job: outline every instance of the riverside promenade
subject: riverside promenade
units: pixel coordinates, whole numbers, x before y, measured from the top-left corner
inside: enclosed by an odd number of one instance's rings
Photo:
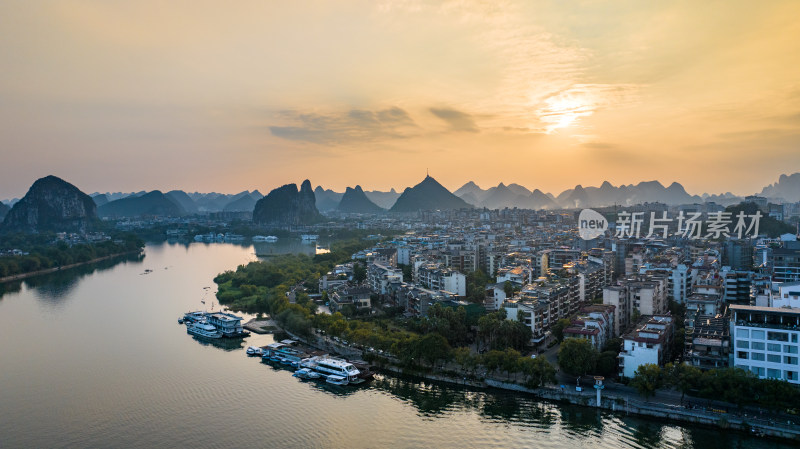
[[[646,400],[633,388],[614,382],[604,382],[600,404],[597,403],[594,378],[588,376],[581,379],[561,373],[557,374],[558,385],[530,388],[518,383],[511,377],[483,371],[467,374],[457,364],[449,363],[439,366],[435,372],[423,372],[401,368],[397,360],[383,356],[388,363],[377,363],[378,368],[389,372],[423,378],[433,381],[458,385],[470,388],[494,388],[528,394],[546,400],[604,409],[616,413],[635,415],[679,422],[686,422],[724,429],[734,429],[743,432],[800,442],[800,426],[797,417],[790,417],[753,407],[740,408],[733,404],[688,396],[682,397],[681,393],[673,390],[658,390],[652,398]],[[345,357],[363,359],[365,352],[324,336],[315,336],[312,342],[292,334],[292,337],[319,349],[340,354]],[[576,390],[577,382],[582,386],[581,391]],[[457,375],[460,370],[463,375]]]

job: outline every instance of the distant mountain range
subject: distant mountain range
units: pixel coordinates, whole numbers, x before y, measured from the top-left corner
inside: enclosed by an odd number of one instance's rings
[[[781,198],[789,202],[796,202],[800,201],[800,173],[795,173],[791,175],[781,175],[777,183],[769,185],[762,190],[761,195],[770,198]]]
[[[632,205],[650,202],[657,202],[673,205],[699,203],[710,201],[726,206],[741,203],[745,198],[730,193],[694,195],[687,193],[683,186],[676,182],[666,186],[657,181],[615,186],[606,181],[598,187],[578,185],[555,196],[537,189],[531,190],[519,184],[499,184],[484,190],[471,180],[452,193],[428,175],[420,184],[405,189],[402,195],[393,189],[389,191],[365,191],[359,186],[340,193],[319,186],[312,191],[304,192],[305,198],[314,197],[315,212],[307,211],[310,216],[320,212],[355,212],[362,213],[407,212],[425,209],[450,209],[468,207],[499,209],[505,208],[548,209],[598,207],[614,205]],[[258,191],[245,191],[235,194],[185,192],[181,190],[174,190],[164,193],[157,190],[125,193],[121,192],[92,193],[91,198],[99,216],[130,217],[145,215],[187,215],[210,212],[246,212],[255,210],[257,202],[265,197]],[[780,176],[777,182],[763,188],[760,195],[772,200],[795,202],[800,201],[800,173]],[[15,198],[0,204],[0,221],[4,218],[20,200]]]
[[[140,196],[132,196],[108,202],[98,207],[97,212],[100,217],[133,217],[150,215],[173,216],[179,216],[184,215],[188,212],[181,205],[170,196],[164,194],[160,191],[156,190]]]

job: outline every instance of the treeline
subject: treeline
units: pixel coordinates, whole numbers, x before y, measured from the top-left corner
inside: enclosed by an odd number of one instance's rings
[[[340,338],[348,343],[367,350],[365,358],[371,361],[379,361],[383,358],[392,358],[403,367],[414,369],[430,369],[439,364],[446,365],[451,362],[459,367],[458,375],[478,376],[478,368],[484,367],[485,372],[479,374],[504,374],[516,382],[521,374],[524,385],[533,388],[555,382],[555,369],[542,357],[534,359],[523,356],[514,348],[494,349],[482,354],[475,354],[466,346],[454,347],[451,342],[467,342],[469,338],[465,325],[466,315],[463,307],[447,308],[436,304],[429,309],[429,314],[416,325],[426,333],[417,333],[401,328],[395,322],[385,319],[369,321],[348,320],[340,313],[314,315],[312,319],[313,326],[330,336]]]
[[[639,366],[630,384],[646,397],[652,396],[658,388],[672,387],[684,394],[704,399],[725,401],[740,406],[753,405],[775,410],[795,408],[800,404],[800,390],[787,382],[775,379],[759,379],[751,372],[735,367],[702,371],[695,367],[683,364],[667,364],[664,368],[651,364]]]
[[[37,271],[80,263],[88,262],[95,259],[117,254],[140,250],[144,247],[144,242],[133,234],[126,233],[113,236],[113,240],[92,243],[69,245],[65,242],[61,242],[54,244],[47,244],[48,241],[52,242],[52,237],[48,238],[42,236],[31,238],[27,241],[17,241],[19,237],[4,238],[2,245],[4,249],[17,248],[27,252],[27,255],[0,257],[0,277],[13,276]]]
[[[220,303],[226,305],[232,310],[253,313],[268,313],[289,331],[302,335],[308,335],[311,329],[310,318],[316,306],[308,298],[306,293],[297,293],[295,304],[291,304],[285,294],[294,286],[307,282],[307,288],[312,291],[317,291],[317,280],[337,264],[345,262],[351,259],[352,254],[366,247],[368,243],[359,237],[332,243],[329,253],[311,256],[305,255],[284,255],[274,258],[267,262],[252,262],[246,265],[241,265],[234,271],[227,271],[218,275],[213,281],[219,285],[217,296]]]

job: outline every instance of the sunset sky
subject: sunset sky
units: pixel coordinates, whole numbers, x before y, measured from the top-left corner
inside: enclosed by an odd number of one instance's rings
[[[236,192],[257,189],[265,193],[276,186],[309,178],[313,184],[340,190],[359,183],[366,189],[400,189],[423,180],[426,169],[452,191],[471,179],[485,189],[502,181],[556,193],[576,185],[598,185],[606,179],[615,185],[651,180],[682,183],[690,193],[754,193],[783,173],[800,172],[800,1],[611,1],[294,2],[276,1],[135,1],[10,1],[0,3],[0,199],[23,195],[34,179],[54,173],[87,192],[169,190]]]

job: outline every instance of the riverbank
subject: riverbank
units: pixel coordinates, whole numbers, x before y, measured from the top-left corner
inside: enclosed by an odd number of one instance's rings
[[[97,258],[88,261],[40,270],[0,278],[0,283],[4,283],[22,280],[28,278],[57,272],[74,268],[107,260],[126,255],[135,254],[139,254],[143,252],[143,250],[136,250],[132,251],[127,251]]]
[[[678,423],[689,423],[722,429],[732,429],[747,433],[755,433],[769,437],[793,441],[800,441],[800,428],[790,423],[780,423],[752,416],[728,413],[720,409],[698,408],[689,408],[656,400],[643,401],[630,395],[602,391],[600,403],[598,405],[595,389],[590,387],[582,391],[556,386],[529,388],[517,383],[489,376],[478,378],[463,376],[454,376],[444,373],[405,369],[392,363],[385,357],[375,365],[380,371],[471,388],[482,389],[494,388],[528,394],[540,399],[602,409],[617,413],[674,421]],[[317,349],[338,353],[346,357],[363,358],[364,352],[317,336],[313,342],[290,333],[293,338]]]

